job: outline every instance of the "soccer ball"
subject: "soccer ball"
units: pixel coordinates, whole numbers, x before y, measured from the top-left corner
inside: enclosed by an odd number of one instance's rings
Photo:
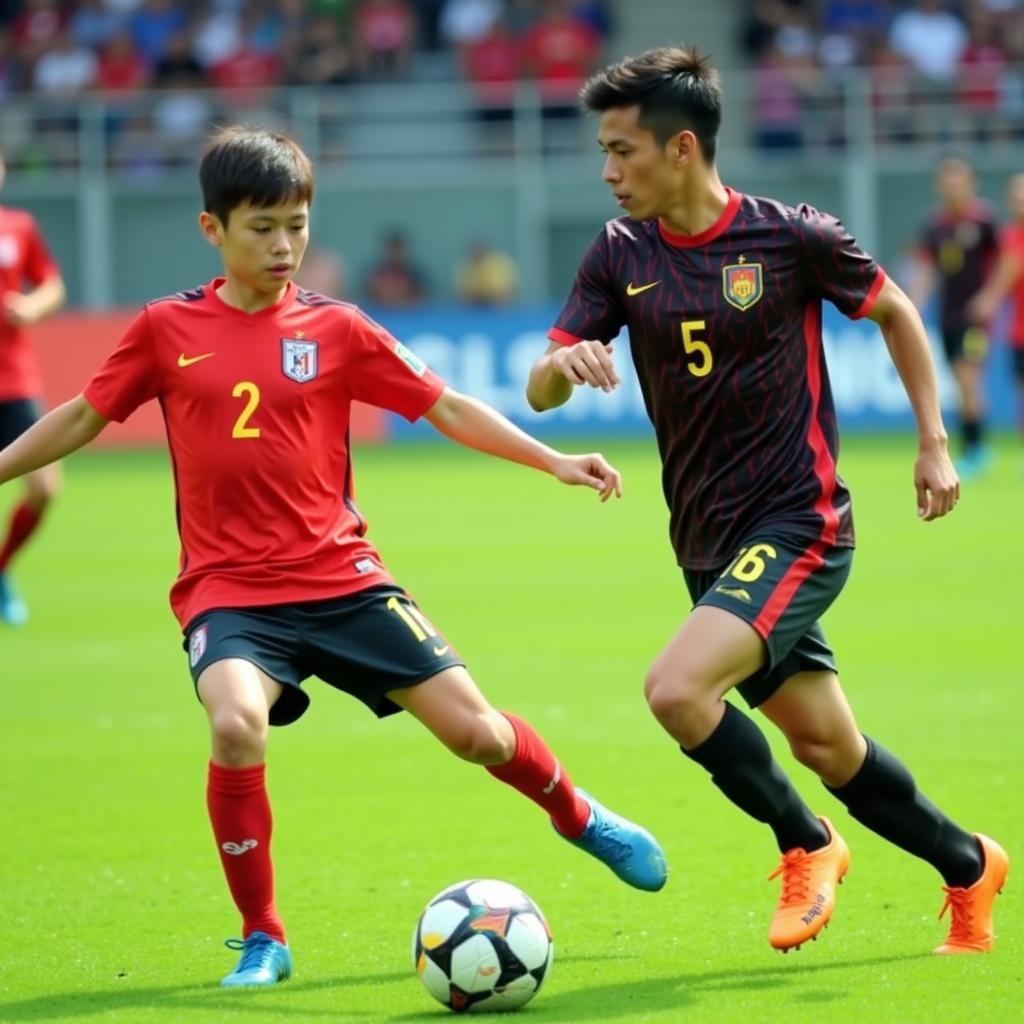
[[[432,899],[421,914],[413,935],[413,961],[416,972],[431,995],[455,1012],[512,1010],[524,1005],[538,992],[549,971],[553,953],[551,937],[544,915],[524,892],[505,882],[493,880],[470,880],[451,885]]]

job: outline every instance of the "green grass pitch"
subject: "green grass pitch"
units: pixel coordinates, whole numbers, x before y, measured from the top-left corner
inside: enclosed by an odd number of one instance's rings
[[[215,985],[235,959],[220,943],[239,932],[208,829],[203,800],[208,737],[165,597],[177,554],[169,476],[164,455],[81,454],[68,462],[66,491],[44,532],[16,567],[16,578],[33,611],[26,629],[0,631],[0,1021],[141,1024],[337,1024],[445,1019],[410,967],[410,934],[423,903],[445,885],[467,877],[504,878],[524,888],[544,909],[555,935],[556,959],[546,987],[521,1017],[536,1022],[1008,1022],[1024,1019],[1024,931],[1016,872],[998,906],[998,945],[991,957],[937,958],[928,953],[945,935],[938,876],[859,827],[776,742],[776,751],[814,807],[832,815],[852,847],[853,862],[831,926],[821,940],[783,958],[767,946],[766,932],[777,889],[765,879],[777,861],[769,833],[736,811],[660,731],[641,699],[644,669],[688,610],[682,582],[671,561],[653,445],[611,440],[602,447],[625,473],[626,497],[607,506],[538,474],[439,445],[361,450],[356,460],[360,502],[387,563],[460,652],[491,699],[532,719],[578,782],[654,831],[666,847],[672,874],[662,894],[636,893],[554,835],[540,811],[472,766],[457,762],[410,719],[377,722],[354,702],[312,681],[313,707],[301,723],[272,734],[269,759],[279,897],[297,963],[294,980],[269,992],[222,992]],[[1020,655],[1024,488],[1017,445],[1006,439],[991,477],[967,485],[955,516],[926,526],[914,516],[909,437],[847,441],[841,465],[854,493],[860,546],[850,583],[825,622],[862,728],[906,758],[923,789],[963,824],[996,836],[1024,868],[1021,736],[1024,676]],[[18,489],[0,491],[5,507]]]

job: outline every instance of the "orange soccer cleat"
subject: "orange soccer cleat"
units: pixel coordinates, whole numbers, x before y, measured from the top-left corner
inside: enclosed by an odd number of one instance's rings
[[[785,952],[817,937],[818,933],[829,923],[834,908],[836,885],[841,883],[849,868],[850,856],[848,847],[826,818],[820,818],[830,838],[826,846],[808,853],[801,847],[784,852],[779,866],[768,879],[782,875],[782,892],[770,927],[769,940],[773,947]]]
[[[992,912],[996,895],[1001,892],[1008,874],[1009,857],[999,844],[984,835],[975,834],[984,855],[984,864],[981,878],[968,888],[943,886],[946,898],[939,915],[940,919],[949,907],[952,917],[950,931],[945,943],[936,948],[934,952],[940,954],[964,954],[990,951],[994,943]]]

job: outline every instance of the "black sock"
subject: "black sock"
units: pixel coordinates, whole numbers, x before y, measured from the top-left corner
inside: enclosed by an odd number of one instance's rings
[[[963,443],[966,451],[970,451],[981,444],[983,436],[983,429],[981,419],[964,419],[962,423]]]
[[[772,828],[781,852],[800,847],[809,852],[825,846],[830,840],[824,826],[805,804],[774,760],[768,742],[755,723],[727,702],[726,711],[715,731],[699,746],[691,750],[680,747],[681,751],[709,771],[716,786],[739,808],[755,819],[766,823]]]
[[[957,826],[919,792],[911,773],[897,758],[866,736],[868,750],[864,763],[849,783],[829,791],[846,805],[851,815],[874,832],[906,851],[925,860],[936,868],[949,886],[968,887],[978,880],[983,870],[983,856],[975,838]]]

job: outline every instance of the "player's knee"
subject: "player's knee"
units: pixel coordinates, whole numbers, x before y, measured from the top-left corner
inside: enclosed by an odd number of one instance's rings
[[[262,755],[265,749],[268,726],[266,716],[256,709],[237,705],[228,705],[215,711],[210,718],[213,749],[219,762],[228,765],[238,762],[245,762]]]
[[[58,473],[48,474],[33,476],[26,481],[27,497],[28,503],[34,508],[41,511],[52,501],[57,497],[61,489],[61,479]]]
[[[645,694],[649,708],[657,720],[673,734],[690,719],[703,716],[709,701],[707,688],[698,677],[684,670],[670,671],[657,661],[648,671],[645,681]]]
[[[487,765],[505,764],[512,759],[515,753],[515,735],[502,725],[507,721],[500,716],[473,716],[460,725],[445,741],[451,751],[459,757],[474,764]]]
[[[848,743],[844,741],[844,737],[827,733],[813,733],[789,737],[791,751],[797,760],[822,778],[827,780],[846,775],[848,766],[861,757],[860,753]]]

